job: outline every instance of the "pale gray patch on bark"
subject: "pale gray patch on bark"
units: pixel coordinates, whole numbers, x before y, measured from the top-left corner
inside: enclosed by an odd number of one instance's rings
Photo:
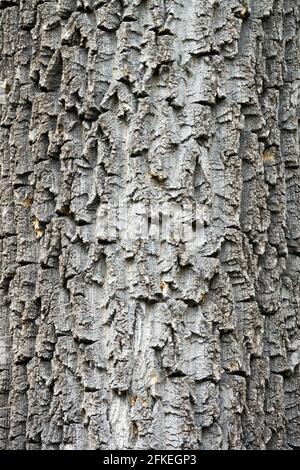
[[[0,0],[0,149],[1,153],[0,294],[0,447],[5,449],[300,449],[300,339],[299,328],[300,290],[299,51],[300,4],[298,0],[25,0]],[[151,203],[198,203],[204,210],[204,243],[193,251],[183,242],[115,239],[97,236],[98,207],[116,201]]]

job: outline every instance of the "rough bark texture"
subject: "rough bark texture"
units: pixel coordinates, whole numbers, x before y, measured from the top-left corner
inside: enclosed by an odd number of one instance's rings
[[[0,104],[1,192],[0,440],[3,449],[287,449],[300,447],[300,339],[299,328],[300,286],[300,185],[299,154],[299,0],[0,0],[1,84]],[[119,240],[99,232],[99,206],[119,199],[129,202],[196,202],[204,207],[205,243],[195,252],[177,240]]]

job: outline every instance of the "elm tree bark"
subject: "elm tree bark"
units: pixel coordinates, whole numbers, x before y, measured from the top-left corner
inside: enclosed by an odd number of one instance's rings
[[[1,47],[0,96],[1,201],[0,330],[0,446],[5,449],[291,449],[300,447],[300,344],[299,323],[300,291],[299,50],[300,0],[0,0]],[[147,206],[151,203],[197,204],[203,209],[204,241],[195,251],[181,239],[110,237],[100,207],[109,211],[120,201]]]

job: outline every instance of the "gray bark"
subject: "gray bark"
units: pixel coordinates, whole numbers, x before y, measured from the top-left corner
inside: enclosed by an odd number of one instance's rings
[[[1,187],[0,344],[0,448],[25,449],[287,449],[300,447],[300,336],[299,331],[300,281],[299,60],[300,0],[25,0],[0,0],[1,85],[0,104]],[[110,237],[98,207],[122,200],[131,204],[196,203],[203,208],[205,242],[194,251],[177,237],[157,240]]]

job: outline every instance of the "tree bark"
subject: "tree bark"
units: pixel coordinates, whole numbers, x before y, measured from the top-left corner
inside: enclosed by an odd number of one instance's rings
[[[1,41],[0,140],[1,157],[0,374],[0,440],[2,449],[291,449],[300,447],[300,315],[300,196],[299,147],[299,0],[0,0]],[[170,203],[201,207],[201,241],[194,246],[172,233],[165,237],[120,236],[119,220],[114,220],[120,203],[148,208],[155,202],[159,209]],[[152,217],[146,212],[149,230],[161,226],[161,213]],[[189,220],[195,226],[194,214]]]

